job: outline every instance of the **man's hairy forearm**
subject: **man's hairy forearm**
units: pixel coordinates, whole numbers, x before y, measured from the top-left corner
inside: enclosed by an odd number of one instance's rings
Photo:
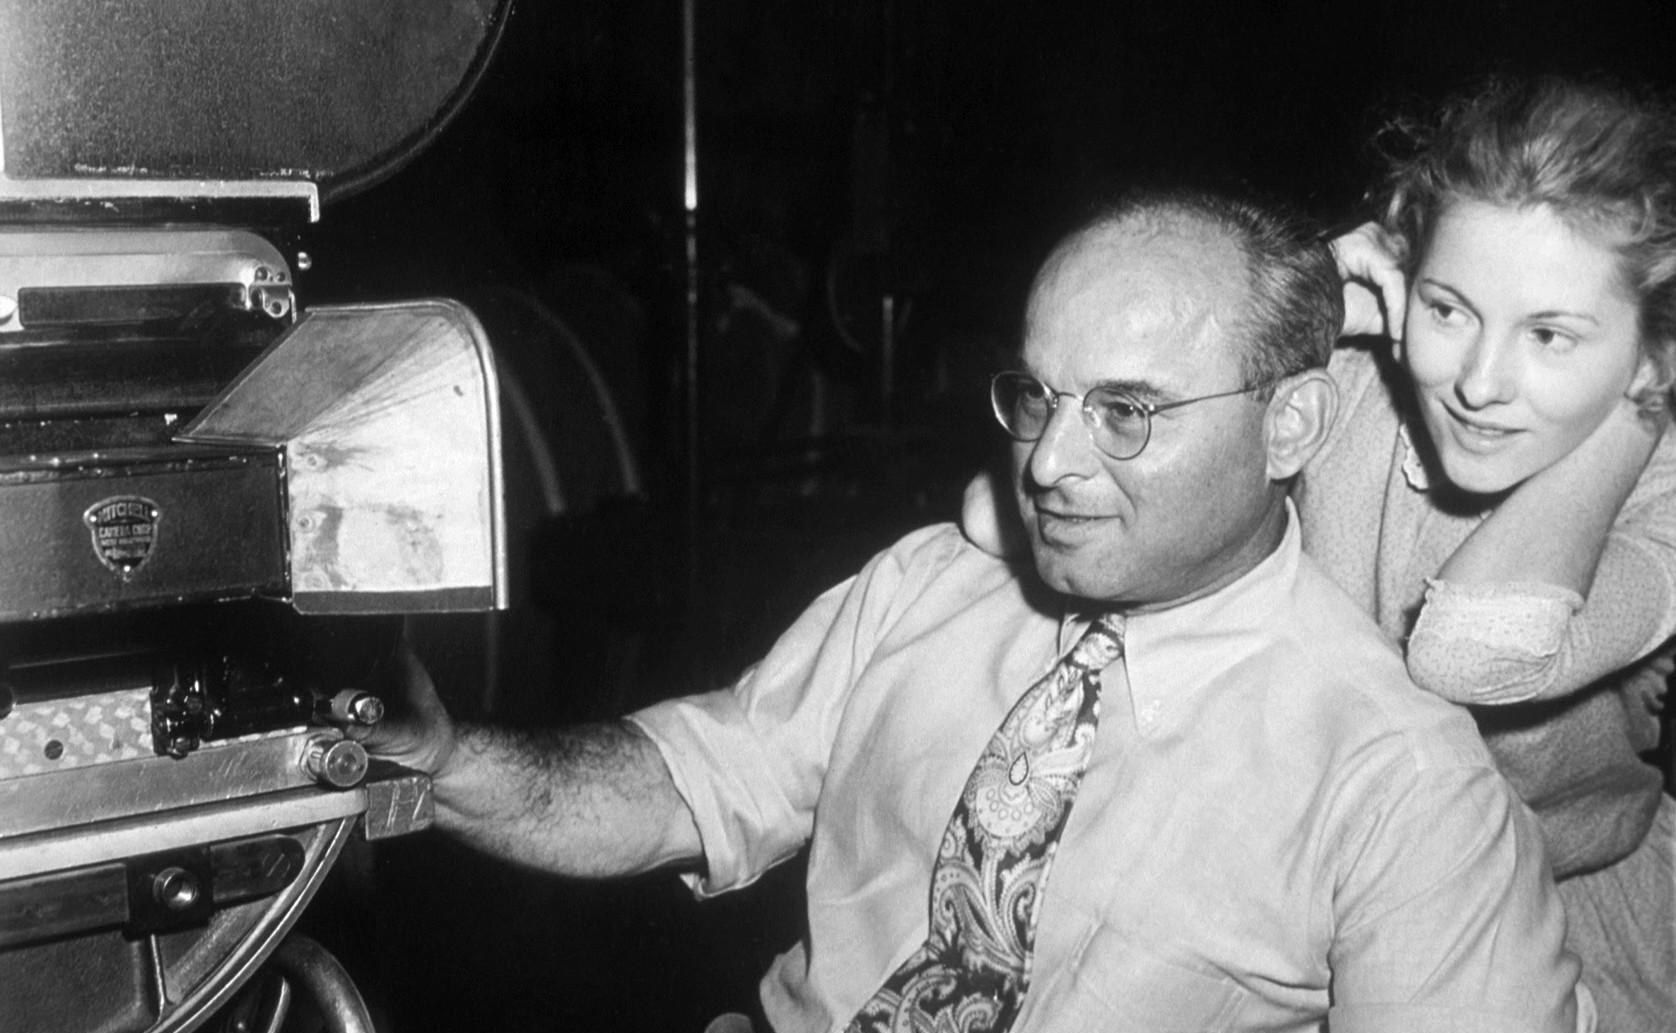
[[[445,767],[434,779],[438,826],[492,854],[557,874],[587,876],[626,874],[699,858],[702,849],[693,819],[657,749],[639,729],[624,721],[559,729],[518,729],[459,725],[455,748]]]

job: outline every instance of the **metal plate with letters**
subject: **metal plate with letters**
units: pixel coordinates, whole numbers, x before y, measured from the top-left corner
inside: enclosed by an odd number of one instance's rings
[[[224,452],[213,456],[161,458],[141,461],[86,461],[74,469],[15,466],[0,472],[0,622],[200,599],[284,595],[287,581],[280,458],[274,451]]]

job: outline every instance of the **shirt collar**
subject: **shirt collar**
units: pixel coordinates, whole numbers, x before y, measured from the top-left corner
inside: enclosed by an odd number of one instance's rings
[[[1421,456],[1414,446],[1407,421],[1398,421],[1398,434],[1403,452],[1401,468],[1405,479],[1411,488],[1419,492],[1429,492],[1431,487],[1428,473]]]
[[[1262,647],[1272,636],[1272,615],[1285,605],[1297,577],[1302,554],[1296,510],[1290,498],[1285,501],[1288,525],[1277,548],[1243,576],[1213,594],[1171,608],[1128,615],[1125,634],[1126,664],[1136,727],[1143,739],[1163,734],[1192,718],[1192,701],[1215,684],[1218,675]],[[1086,611],[1066,614],[1060,628],[1061,651],[1068,648],[1087,627],[1092,617]]]

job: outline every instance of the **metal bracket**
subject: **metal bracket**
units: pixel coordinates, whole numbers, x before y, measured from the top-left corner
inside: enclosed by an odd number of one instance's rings
[[[375,760],[371,763],[367,779],[361,788],[366,794],[366,807],[361,827],[364,839],[372,841],[394,837],[425,829],[433,823],[435,810],[432,784],[429,776],[388,762]]]

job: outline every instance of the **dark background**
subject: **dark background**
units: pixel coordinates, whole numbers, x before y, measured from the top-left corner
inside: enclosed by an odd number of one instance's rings
[[[517,605],[503,617],[430,620],[415,628],[455,710],[519,722],[598,719],[670,694],[726,684],[809,599],[907,527],[955,515],[961,485],[995,449],[982,384],[1006,348],[1032,263],[1070,210],[1108,184],[1139,178],[1239,179],[1332,224],[1355,217],[1373,171],[1365,143],[1382,120],[1492,71],[1600,72],[1668,82],[1676,9],[1668,0],[1550,0],[1046,4],[937,0],[698,0],[695,10],[699,191],[695,266],[689,266],[682,187],[682,8],[643,0],[515,4],[500,49],[472,100],[421,155],[372,189],[331,204],[305,243],[314,263],[300,283],[304,303],[442,294],[466,300],[486,323],[505,373],[540,434],[506,433]],[[731,898],[697,905],[667,873],[589,886],[517,873],[425,834],[350,852],[304,923],[347,961],[389,1033],[438,1029],[699,1030],[716,1011],[749,1008],[762,967],[798,933],[798,864]],[[605,429],[614,410],[631,442],[626,466]],[[534,490],[542,470],[562,486],[562,501]],[[696,369],[689,368],[689,315],[698,341]]]

